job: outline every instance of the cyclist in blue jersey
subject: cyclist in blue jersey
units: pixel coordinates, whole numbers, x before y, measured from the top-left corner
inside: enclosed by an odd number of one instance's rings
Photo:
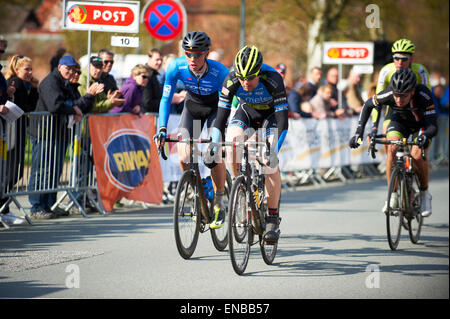
[[[167,132],[167,125],[171,108],[171,103],[178,79],[183,82],[187,91],[178,131],[185,138],[198,138],[205,123],[209,129],[212,125],[216,116],[220,89],[224,80],[228,73],[228,69],[222,63],[207,58],[212,41],[206,33],[198,31],[193,31],[185,35],[181,45],[185,52],[185,57],[180,57],[171,62],[167,70],[163,90],[163,94],[159,108],[159,129],[156,140],[158,147],[163,147]],[[211,174],[215,191],[214,207],[215,217],[209,228],[215,229],[223,226],[223,219],[218,219],[218,215],[225,215],[225,209],[223,200],[226,171],[224,163],[220,163],[217,167],[211,168]],[[189,144],[178,143],[178,155],[182,172],[188,169],[191,150]]]
[[[277,242],[279,237],[279,213],[278,209],[281,190],[281,181],[277,155],[282,145],[288,130],[288,106],[285,88],[283,80],[279,73],[272,67],[263,63],[263,56],[256,46],[244,46],[237,54],[234,61],[233,69],[223,83],[216,120],[211,135],[213,142],[218,142],[222,138],[231,109],[233,98],[237,97],[239,104],[234,116],[228,125],[226,136],[226,141],[241,141],[252,136],[258,130],[269,138],[271,149],[270,155],[267,161],[266,189],[269,214],[263,239],[267,242]],[[227,160],[234,176],[238,175],[240,169],[239,156],[230,148],[227,154]]]

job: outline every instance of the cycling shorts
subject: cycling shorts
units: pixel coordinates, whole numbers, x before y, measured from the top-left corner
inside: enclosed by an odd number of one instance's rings
[[[189,100],[185,102],[185,106],[183,109],[178,129],[178,132],[181,133],[184,138],[191,138],[197,139],[201,134],[204,125],[206,122],[208,130],[213,126],[216,117],[217,111],[217,106],[215,109],[211,107],[209,113],[205,112],[201,115],[195,114],[195,116],[191,113],[190,109],[194,106],[195,102]],[[186,107],[186,103],[189,103],[190,107]],[[206,109],[204,105],[201,105],[202,109]],[[196,108],[200,106],[197,104]]]
[[[415,126],[410,123],[404,121],[400,121],[392,118],[387,129],[386,136],[388,138],[396,137],[401,139],[402,138],[408,138],[412,135],[412,140],[415,141],[419,135],[423,135],[423,128],[419,126]],[[428,139],[426,147],[430,145],[432,139]]]
[[[277,123],[275,117],[275,113],[272,111],[266,112],[262,111],[258,111],[242,102],[237,109],[232,119],[229,124],[229,126],[239,126],[246,132],[247,136],[251,136],[255,131],[261,128],[265,129],[266,136],[274,133],[277,128]]]

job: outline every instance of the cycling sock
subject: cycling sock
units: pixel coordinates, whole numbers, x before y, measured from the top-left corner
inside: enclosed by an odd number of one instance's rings
[[[278,217],[279,213],[278,212],[278,208],[268,208],[268,212],[269,216]]]
[[[217,205],[221,208],[224,208],[223,198],[224,196],[224,191],[220,192],[216,192],[215,195],[215,205]]]

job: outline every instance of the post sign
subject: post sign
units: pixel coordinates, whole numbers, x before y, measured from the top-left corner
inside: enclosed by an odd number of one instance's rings
[[[140,1],[122,1],[118,2],[108,1],[78,1],[66,0],[64,4],[63,28],[73,30],[85,30],[110,32],[139,33],[139,19]]]
[[[323,60],[322,58],[324,64],[373,64],[374,48],[374,44],[371,42],[324,42],[323,45]]]
[[[142,19],[149,33],[158,40],[165,41],[174,40],[183,30],[186,17],[184,6],[177,1],[171,0],[156,0],[148,4],[148,5],[143,11]]]

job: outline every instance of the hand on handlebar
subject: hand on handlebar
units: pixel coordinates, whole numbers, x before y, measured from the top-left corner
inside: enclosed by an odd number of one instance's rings
[[[203,159],[205,166],[209,168],[210,169],[214,168],[217,164],[216,158],[217,154],[217,147],[208,147],[208,149]]]
[[[427,137],[425,136],[427,135],[421,135],[417,137],[417,144],[420,148],[425,149],[428,145],[429,144],[428,141],[429,141]]]
[[[159,132],[156,134],[155,134],[153,138],[159,150],[163,148],[164,147],[165,141],[167,137],[167,132],[165,128],[160,128]]]
[[[355,149],[358,148],[363,142],[363,136],[360,134],[357,133],[353,136],[352,136],[349,142],[350,149],[351,148]]]

